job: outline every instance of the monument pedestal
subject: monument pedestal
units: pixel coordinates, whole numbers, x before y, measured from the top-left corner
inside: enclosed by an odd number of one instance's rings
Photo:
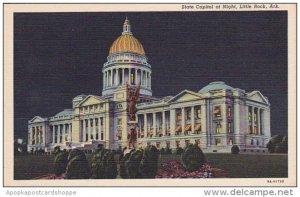
[[[131,149],[135,149],[137,146],[137,133],[138,121],[128,121],[127,126],[128,124],[128,148]]]

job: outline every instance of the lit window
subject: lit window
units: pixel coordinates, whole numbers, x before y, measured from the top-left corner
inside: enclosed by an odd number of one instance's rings
[[[215,106],[214,111],[214,117],[216,118],[221,117],[221,107],[219,106]]]
[[[256,125],[254,128],[254,134],[257,134],[258,132]]]
[[[216,144],[217,146],[221,146],[221,139],[216,139]]]

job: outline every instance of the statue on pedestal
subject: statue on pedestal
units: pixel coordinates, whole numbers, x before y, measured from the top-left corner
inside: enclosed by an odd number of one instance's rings
[[[127,109],[129,117],[128,125],[130,129],[130,130],[128,133],[129,148],[134,148],[137,140],[137,133],[136,129],[138,122],[137,124],[136,116],[137,108],[136,110],[136,105],[139,98],[140,84],[137,85],[135,90],[133,90],[127,83],[126,85],[127,97],[128,107]]]
[[[136,119],[135,115],[136,115],[137,110],[136,108],[136,104],[139,98],[140,85],[139,83],[134,91],[128,84],[126,84],[127,98],[128,106],[129,120],[131,121],[135,121]]]

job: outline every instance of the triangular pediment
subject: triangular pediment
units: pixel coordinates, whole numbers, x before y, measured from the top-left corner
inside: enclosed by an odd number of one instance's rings
[[[177,95],[173,97],[173,98],[168,101],[170,102],[181,102],[195,100],[201,98],[201,96],[194,92],[187,90],[185,90],[183,91]]]
[[[105,102],[105,100],[100,97],[91,95],[88,96],[77,105],[78,106],[87,106],[91,105],[98,104]]]
[[[28,122],[32,123],[36,123],[45,121],[45,119],[39,116],[36,116]]]
[[[247,98],[250,100],[262,103],[268,104],[268,105],[270,104],[267,98],[263,96],[261,92],[257,91],[253,91],[253,92],[247,94]]]

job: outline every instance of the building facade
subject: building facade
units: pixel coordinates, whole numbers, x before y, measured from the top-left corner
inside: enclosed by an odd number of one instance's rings
[[[59,146],[63,149],[76,148],[88,150],[96,148],[99,144],[103,144],[106,148],[115,149],[120,149],[128,145],[128,119],[126,83],[134,88],[140,83],[140,100],[137,105],[138,135],[137,143],[141,146],[154,145],[158,148],[169,148],[174,149],[178,147],[184,148],[188,143],[196,143],[206,152],[230,152],[232,145],[238,145],[242,151],[265,152],[267,143],[271,137],[270,124],[270,104],[267,98],[258,91],[246,92],[242,89],[234,88],[222,82],[213,82],[196,92],[185,90],[174,96],[158,98],[152,96],[151,83],[152,70],[142,45],[132,34],[130,22],[126,19],[123,26],[123,32],[113,43],[109,51],[109,55],[102,68],[103,80],[102,96],[92,95],[78,95],[72,101],[72,109],[66,109],[49,118],[36,116],[28,122],[28,151],[42,149],[48,152],[53,151],[54,147]]]

